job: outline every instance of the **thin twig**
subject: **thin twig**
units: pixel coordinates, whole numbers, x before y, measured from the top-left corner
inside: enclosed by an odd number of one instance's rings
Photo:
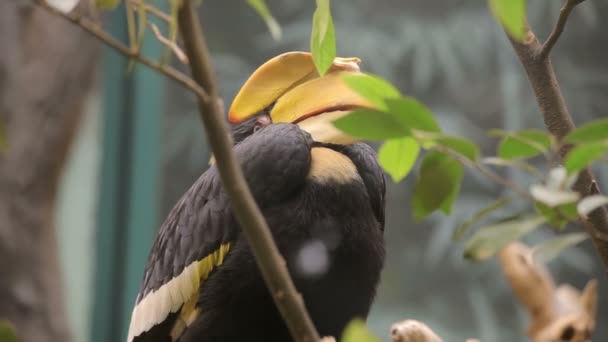
[[[529,27],[526,27],[527,38],[522,42],[512,39],[510,35],[507,35],[519,59],[525,70],[535,95],[541,113],[548,131],[560,141],[566,135],[576,127],[568,110],[553,68],[549,58],[540,58],[543,47]],[[585,228],[590,235],[593,243],[607,270],[608,270],[608,243],[603,237],[608,236],[608,210],[603,206],[591,212],[588,216],[581,217]],[[592,193],[593,185],[596,181],[591,171],[587,168],[580,172],[579,177],[573,189],[585,197]],[[563,144],[559,151],[562,162],[570,150],[572,146]],[[571,7],[584,1],[582,0],[567,0]],[[545,46],[547,55],[554,42]],[[553,40],[557,40],[559,33],[555,33]],[[564,16],[564,20],[568,17]]]
[[[169,16],[161,10],[153,6],[148,3],[143,2],[143,8],[148,12],[152,14],[158,18],[168,23],[171,21],[171,17]],[[142,0],[129,0],[130,6],[130,7],[134,7],[137,8],[142,4]]]
[[[290,277],[285,263],[274,241],[269,228],[252,195],[237,161],[232,146],[232,142],[225,126],[217,97],[216,85],[205,40],[196,10],[190,0],[185,0],[178,13],[178,25],[184,42],[185,50],[191,62],[192,74],[197,83],[203,87],[209,95],[209,99],[199,101],[200,111],[210,145],[217,162],[217,166],[226,191],[231,200],[235,215],[251,247],[253,254],[267,286],[294,340],[310,342],[319,341],[319,336],[307,312],[301,296],[297,291]]]
[[[135,9],[130,6],[126,6],[125,11],[125,13],[127,21],[127,30],[128,34],[129,46],[132,50],[135,47],[136,43],[135,21],[135,17],[134,12]]]
[[[152,23],[148,23],[153,33],[158,41],[169,48],[172,52],[173,51],[178,60],[187,66],[189,63],[189,59],[181,49],[176,43],[163,36],[162,34],[156,25]]]
[[[62,17],[75,24],[108,46],[126,56],[132,58],[158,72],[177,82],[191,91],[200,98],[208,101],[209,97],[205,90],[189,77],[181,72],[167,65],[163,65],[143,56],[137,51],[131,49],[127,46],[107,33],[98,25],[94,22],[84,17],[80,14],[74,11],[69,13],[65,13],[50,6],[43,0],[32,0],[39,6],[53,14]]]
[[[540,59],[546,59],[549,55],[552,49],[556,43],[563,32],[567,21],[570,14],[575,6],[584,1],[585,0],[567,0],[563,7],[561,8],[559,17],[555,26],[549,37],[543,45],[540,51],[539,56]]]

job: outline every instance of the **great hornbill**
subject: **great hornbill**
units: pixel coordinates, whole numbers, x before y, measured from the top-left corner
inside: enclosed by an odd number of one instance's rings
[[[290,52],[278,56],[265,63],[250,76],[235,98],[229,112],[235,152],[251,190],[268,223],[280,251],[285,258],[291,275],[320,334],[338,337],[350,319],[367,317],[378,283],[385,255],[383,239],[385,199],[385,179],[371,147],[337,130],[330,122],[356,108],[374,108],[371,104],[344,84],[340,75],[347,73],[360,74],[358,58],[336,58],[328,73],[323,76],[318,75],[310,53]],[[223,341],[288,341],[292,339],[263,281],[247,242],[233,214],[216,167],[212,165],[190,188],[171,211],[161,228],[150,253],[130,323],[128,341],[185,341],[200,342]]]

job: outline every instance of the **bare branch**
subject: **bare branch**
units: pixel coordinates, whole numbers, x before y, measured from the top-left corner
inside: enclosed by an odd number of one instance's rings
[[[205,90],[201,87],[188,76],[169,66],[163,65],[152,60],[131,49],[127,46],[104,31],[99,25],[76,12],[64,13],[50,6],[43,0],[33,0],[37,5],[58,16],[62,17],[75,24],[108,46],[124,55],[137,61],[179,83],[194,93],[200,98],[209,101],[209,97]]]
[[[284,260],[278,250],[268,226],[253,197],[243,176],[242,170],[236,160],[231,140],[223,120],[223,114],[219,108],[215,81],[206,43],[196,10],[190,0],[185,0],[178,13],[178,25],[184,41],[185,50],[191,63],[193,77],[206,91],[210,95],[208,99],[201,98],[199,102],[200,111],[210,145],[217,162],[217,166],[226,191],[232,202],[234,212],[250,245],[265,282],[294,340],[310,342],[321,340],[306,310],[301,296],[297,291],[290,277]]]
[[[548,131],[560,140],[576,127],[568,110],[553,68],[549,58],[540,58],[543,47],[528,26],[527,29],[527,38],[522,42],[514,40],[507,34],[513,47],[525,70],[534,93],[541,113]],[[587,216],[581,218],[584,226],[591,237],[593,243],[607,270],[608,270],[608,241],[603,237],[608,236],[608,211],[604,206],[595,210]],[[573,189],[585,197],[594,193],[595,178],[588,168],[580,172],[579,177]],[[561,159],[564,160],[572,145],[563,145],[559,152]],[[569,0],[570,7],[582,2],[582,0]],[[558,39],[558,33],[554,39]]]
[[[546,59],[549,55],[553,47],[556,43],[563,32],[567,21],[570,14],[575,6],[583,2],[585,0],[567,0],[562,8],[557,22],[553,30],[548,38],[541,48],[539,55],[539,59]]]
[[[189,59],[181,49],[176,43],[164,37],[156,25],[152,23],[148,23],[151,29],[157,40],[166,46],[173,51],[178,60],[187,66],[189,63]]]

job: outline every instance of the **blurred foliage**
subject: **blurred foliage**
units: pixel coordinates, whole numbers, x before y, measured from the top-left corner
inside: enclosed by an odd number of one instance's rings
[[[18,342],[18,340],[16,332],[14,327],[9,321],[5,320],[0,320],[0,342]]]
[[[247,2],[260,16],[265,22],[272,36],[276,40],[280,40],[282,35],[281,27],[276,20],[272,15],[265,1],[263,0],[247,0]]]
[[[348,324],[343,333],[339,341],[346,342],[379,342],[379,339],[371,333],[368,329],[366,324],[363,320],[359,319],[354,319]]]
[[[521,41],[525,38],[526,4],[527,0],[489,0],[490,7],[497,18],[502,24],[510,35],[517,40]]]
[[[330,68],[336,56],[336,42],[335,31],[330,8],[330,0],[316,0],[317,7],[313,15],[310,49],[313,55],[313,60],[320,75],[324,75]]]

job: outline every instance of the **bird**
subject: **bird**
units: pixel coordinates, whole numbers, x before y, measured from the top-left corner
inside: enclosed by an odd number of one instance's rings
[[[335,57],[327,72],[322,75],[317,71],[311,52],[290,51],[271,58],[256,69],[239,90],[228,111],[228,122],[235,154],[250,189],[267,223],[279,251],[284,258],[290,275],[319,334],[338,338],[351,320],[367,318],[376,293],[384,263],[385,179],[374,149],[360,139],[337,129],[332,122],[360,108],[375,109],[375,105],[345,84],[343,75],[363,75],[358,57]],[[248,243],[235,217],[215,164],[211,164],[179,200],[163,222],[149,254],[140,288],[132,312],[127,342],[293,341],[262,277]]]

